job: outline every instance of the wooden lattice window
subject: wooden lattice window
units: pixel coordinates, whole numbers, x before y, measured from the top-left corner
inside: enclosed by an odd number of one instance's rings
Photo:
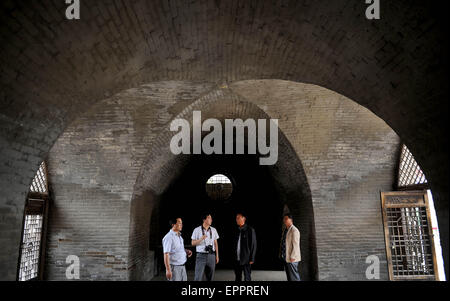
[[[42,279],[42,274],[44,246],[43,243],[45,239],[46,217],[48,209],[49,195],[49,187],[47,177],[47,171],[45,161],[40,166],[32,182],[25,206],[22,236],[21,242],[17,276],[19,281],[24,281]]]
[[[407,147],[403,144],[402,146],[399,165],[398,180],[397,185],[399,189],[405,189],[409,187],[417,188],[423,186],[420,188],[426,188],[427,180],[424,173],[414,158],[414,157]]]
[[[425,191],[399,191],[395,192],[382,192],[381,194],[384,226],[387,258],[389,270],[389,275],[391,280],[433,280],[438,279],[436,257],[430,215],[427,192]]]

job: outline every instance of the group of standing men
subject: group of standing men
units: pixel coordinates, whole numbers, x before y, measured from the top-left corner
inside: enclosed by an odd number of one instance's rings
[[[212,217],[209,213],[202,216],[203,224],[194,229],[191,237],[192,241],[192,245],[196,247],[195,281],[201,281],[203,280],[212,281],[214,277],[215,267],[219,260],[219,251],[218,242],[219,236],[217,230],[211,226],[212,222]],[[164,262],[166,270],[166,279],[173,281],[187,281],[187,277],[185,265],[187,258],[192,256],[192,251],[185,249],[181,231],[183,226],[181,217],[170,221],[171,230],[167,233],[163,239],[163,244]],[[246,223],[246,217],[242,212],[236,215],[236,222],[238,227],[234,237],[235,255],[235,263],[234,268],[236,281],[242,281],[242,273],[245,281],[251,281],[251,268],[255,260],[257,245],[256,234],[254,229]],[[300,281],[299,270],[298,264],[301,260],[300,247],[300,232],[293,224],[292,216],[286,213],[283,217],[284,228],[280,244],[280,257],[283,262],[288,281]]]

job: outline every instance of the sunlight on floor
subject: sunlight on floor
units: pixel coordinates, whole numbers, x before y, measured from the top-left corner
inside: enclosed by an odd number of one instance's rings
[[[251,275],[253,281],[287,281],[286,275],[284,271],[272,271],[254,270]],[[214,280],[217,281],[234,281],[234,271],[230,270],[216,270]],[[152,281],[164,281],[165,278],[162,272],[160,275],[152,279]],[[194,277],[194,271],[187,271],[188,281],[193,281]]]

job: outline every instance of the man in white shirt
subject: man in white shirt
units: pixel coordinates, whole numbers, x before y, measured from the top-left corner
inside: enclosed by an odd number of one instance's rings
[[[212,218],[209,213],[202,216],[203,224],[200,226],[194,229],[191,239],[192,239],[192,245],[196,246],[196,259],[195,274],[194,281],[202,281],[204,275],[207,281],[212,281],[214,276],[215,266],[219,261],[218,243],[217,240],[219,236],[216,229],[211,226],[212,222]]]
[[[188,257],[192,256],[192,251],[185,249],[183,239],[181,235],[182,226],[182,218],[177,218],[169,221],[171,229],[165,236],[162,241],[163,247],[164,258],[164,262],[166,269],[166,278],[171,281],[187,281],[187,276],[185,266]]]

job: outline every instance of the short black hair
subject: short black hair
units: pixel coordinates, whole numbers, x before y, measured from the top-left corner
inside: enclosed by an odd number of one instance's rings
[[[172,229],[173,225],[175,225],[177,223],[177,219],[181,218],[179,217],[175,217],[177,218],[171,218],[169,221],[169,225]]]
[[[288,213],[285,213],[283,216],[283,218],[287,216],[289,219],[293,220],[293,218],[292,214]]]
[[[211,213],[207,212],[205,213],[204,213],[201,215],[202,219],[202,221],[206,220],[208,216],[212,216]]]
[[[247,219],[247,217],[246,213],[242,211],[239,211],[235,214],[237,215],[235,216],[240,215],[245,218]]]

